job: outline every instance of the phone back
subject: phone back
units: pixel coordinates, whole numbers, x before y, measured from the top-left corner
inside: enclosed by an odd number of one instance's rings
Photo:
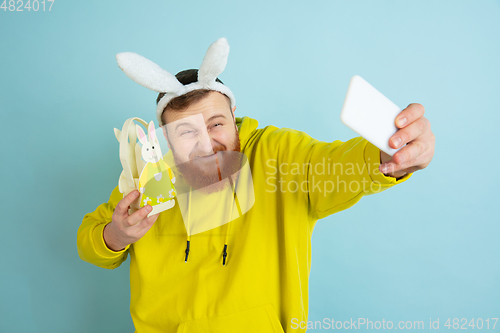
[[[389,146],[389,138],[396,133],[397,129],[395,122],[395,118],[402,110],[357,74],[351,79],[341,113],[341,121],[358,134],[392,157],[400,148],[394,149]]]

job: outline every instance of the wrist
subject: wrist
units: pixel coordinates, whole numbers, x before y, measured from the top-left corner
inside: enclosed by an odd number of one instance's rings
[[[401,178],[407,174],[408,173],[404,171],[388,172],[384,172],[380,171],[386,176],[387,176],[395,178],[397,180]],[[380,150],[380,164],[383,164],[392,160],[392,157],[384,152]]]
[[[117,242],[113,239],[112,233],[109,227],[111,223],[109,223],[104,227],[103,232],[103,238],[106,245],[111,251],[118,252],[122,251],[126,246],[122,246]]]

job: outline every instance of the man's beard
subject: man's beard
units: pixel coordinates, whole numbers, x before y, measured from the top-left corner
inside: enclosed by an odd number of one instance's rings
[[[235,181],[231,178],[240,170],[243,163],[243,155],[240,151],[240,145],[238,132],[236,132],[232,150],[227,150],[224,146],[220,145],[213,148],[214,157],[208,162],[204,162],[201,158],[196,158],[183,163],[179,163],[173,152],[177,170],[181,173],[186,183],[194,190],[199,190],[205,193],[211,193],[219,191],[226,187],[229,182],[224,179],[228,178],[231,185]]]

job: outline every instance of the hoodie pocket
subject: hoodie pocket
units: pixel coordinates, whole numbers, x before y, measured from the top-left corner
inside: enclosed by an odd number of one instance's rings
[[[177,333],[232,333],[236,332],[241,333],[285,333],[272,304],[267,305],[227,315],[196,320],[181,323],[178,328]]]

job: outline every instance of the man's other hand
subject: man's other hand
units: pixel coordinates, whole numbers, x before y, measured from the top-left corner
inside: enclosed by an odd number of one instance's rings
[[[431,130],[431,125],[429,120],[423,116],[425,111],[424,107],[421,104],[413,103],[400,112],[395,121],[398,131],[389,139],[389,147],[396,149],[406,144],[406,146],[401,149],[391,157],[391,156],[381,151],[381,163],[379,170],[383,173],[390,176],[398,178],[403,176],[407,173],[409,173],[426,168],[433,158],[435,145],[435,137]]]
[[[140,191],[134,190],[127,195],[118,203],[112,216],[112,221],[104,227],[104,240],[109,249],[116,251],[123,250],[126,246],[135,242],[144,236],[158,218],[159,214],[157,214],[147,217],[147,215],[151,212],[152,208],[149,204],[129,215],[128,210],[133,201],[137,199]]]

